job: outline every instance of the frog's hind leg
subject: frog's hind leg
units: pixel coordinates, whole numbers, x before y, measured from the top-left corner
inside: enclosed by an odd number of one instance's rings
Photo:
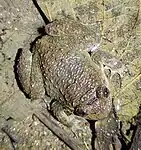
[[[33,49],[36,51],[34,53],[33,51],[32,60],[31,77],[30,90],[31,93],[30,94],[32,99],[39,99],[44,98],[45,94],[44,84],[43,81],[42,74],[39,62],[39,58],[40,60],[37,50]]]
[[[118,131],[119,122],[114,113],[111,111],[108,117],[103,119],[96,122],[95,127],[96,131],[96,135],[95,146],[97,150],[121,150],[121,144],[119,139],[118,138],[118,133],[119,129]]]
[[[32,56],[31,52],[26,50],[27,49],[19,49],[16,55],[14,68],[15,76],[16,79],[19,87],[25,94],[27,97],[31,97],[29,96],[30,92],[30,78],[31,70],[32,60]]]
[[[38,58],[36,53],[32,54],[30,51],[25,49],[20,49],[17,54],[17,56],[15,62],[15,75],[20,88],[25,94],[28,98],[35,99],[42,98],[44,96],[45,90],[44,90],[42,77],[38,63]]]

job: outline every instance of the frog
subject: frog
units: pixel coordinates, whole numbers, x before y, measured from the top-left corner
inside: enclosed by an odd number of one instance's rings
[[[103,65],[91,58],[90,51],[94,49],[98,44],[95,32],[79,22],[69,18],[64,18],[66,19],[55,20],[44,27],[47,34],[36,39],[33,45],[30,50],[23,50],[19,57],[16,65],[16,69],[19,81],[22,87],[23,92],[32,100],[45,98],[47,95],[51,99],[47,102],[49,107],[53,114],[59,121],[68,126],[74,122],[74,118],[70,121],[71,115],[81,117],[88,120],[103,120],[108,117],[112,109],[112,98],[109,81],[104,72]]]
[[[20,57],[17,66],[17,70],[20,82],[23,86],[24,92],[30,95],[31,99],[36,99],[44,96],[45,92],[53,99],[57,100],[64,105],[72,109],[77,114],[82,116],[86,116],[86,118],[91,118],[90,115],[95,116],[95,119],[105,117],[109,112],[111,108],[111,100],[109,87],[108,82],[106,78],[101,70],[99,66],[92,61],[88,51],[95,43],[95,33],[88,29],[87,27],[80,23],[70,19],[65,20],[55,21],[45,27],[47,35],[43,36],[42,38],[37,40],[33,46],[32,51],[23,52]],[[59,32],[54,29],[58,29],[59,24],[62,24],[66,27]],[[57,27],[53,27],[54,23]],[[51,26],[54,28],[52,30]]]

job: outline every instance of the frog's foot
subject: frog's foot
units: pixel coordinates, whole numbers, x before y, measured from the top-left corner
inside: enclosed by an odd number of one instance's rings
[[[120,141],[117,135],[116,134],[113,138],[113,142],[112,147],[116,150],[121,150],[122,146]]]
[[[124,74],[123,68],[114,68],[114,66],[109,66],[105,63],[103,63],[103,66],[105,67],[103,67],[105,75],[107,76],[109,80],[113,80],[114,78],[118,78],[120,81],[120,83],[123,76],[123,72]]]
[[[91,50],[91,57],[94,62],[99,65],[103,73],[105,74],[109,81],[115,80],[115,77],[117,81],[118,79],[119,85],[117,86],[121,86],[121,82],[123,75],[124,77],[125,72],[129,71],[128,70],[124,64],[123,65],[122,61],[110,54],[109,53],[96,48],[98,46],[94,47],[95,51]]]
[[[74,136],[78,137],[77,136],[78,134],[82,132],[82,130],[84,127],[84,126],[88,125],[88,122],[83,118],[75,115],[70,112],[71,111],[65,108],[65,110],[62,105],[57,101],[53,101],[50,107],[51,107],[51,110],[53,114],[57,119],[59,121],[64,125],[66,126],[73,132]]]
[[[75,136],[77,137],[81,136],[79,137],[83,138],[83,132],[86,132],[84,130],[88,131],[87,127],[88,128],[89,128],[89,124],[87,120],[79,116],[73,115],[73,114],[67,117],[71,117],[71,129]]]
[[[109,150],[121,150],[122,146],[121,145],[120,139],[119,141],[118,136],[113,136],[112,139],[111,138],[109,142],[107,138],[107,140],[98,138],[96,138],[95,142],[95,146],[96,150],[106,150],[104,149]]]

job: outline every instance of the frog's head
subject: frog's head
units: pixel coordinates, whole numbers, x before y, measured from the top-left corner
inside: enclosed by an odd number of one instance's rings
[[[92,97],[90,98],[86,101],[80,105],[78,105],[75,109],[75,114],[76,114],[83,117],[87,119],[93,120],[97,120],[107,117],[109,113],[111,110],[112,102],[111,98],[110,91],[106,86],[98,86],[95,90]]]

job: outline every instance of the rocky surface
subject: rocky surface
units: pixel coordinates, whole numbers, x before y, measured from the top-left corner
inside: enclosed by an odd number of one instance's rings
[[[110,69],[115,73],[110,80],[118,118],[121,122],[122,126],[120,126],[125,144],[127,145],[130,143],[133,131],[130,126],[136,124],[133,119],[138,112],[141,100],[141,69],[141,49],[141,39],[140,0],[131,0],[117,1],[119,0],[105,1],[100,0],[98,1],[73,1],[67,0],[64,2],[56,0],[50,1],[48,0],[44,1],[40,0],[38,2],[50,21],[70,15],[73,19],[81,21],[83,24],[96,31],[97,44],[94,47],[94,49],[101,49],[107,52],[115,58],[119,60],[120,64],[122,64],[122,68],[114,64],[114,59],[107,63]],[[0,92],[0,127],[3,129],[0,134],[0,143],[1,149],[13,149],[16,147],[19,149],[60,149],[68,149],[58,138],[37,120],[32,123],[33,119],[32,118],[33,108],[37,108],[40,104],[38,102],[32,103],[24,95],[20,90],[15,79],[14,69],[13,67],[18,48],[30,48],[30,44],[39,34],[36,30],[45,24],[32,1],[28,0],[26,2],[23,0],[1,0],[0,3],[0,81],[1,85]],[[89,126],[86,125],[82,133],[88,132],[89,137],[91,138],[90,130],[88,130]],[[10,142],[11,138],[15,139],[13,146]],[[42,140],[38,138],[42,136]]]

